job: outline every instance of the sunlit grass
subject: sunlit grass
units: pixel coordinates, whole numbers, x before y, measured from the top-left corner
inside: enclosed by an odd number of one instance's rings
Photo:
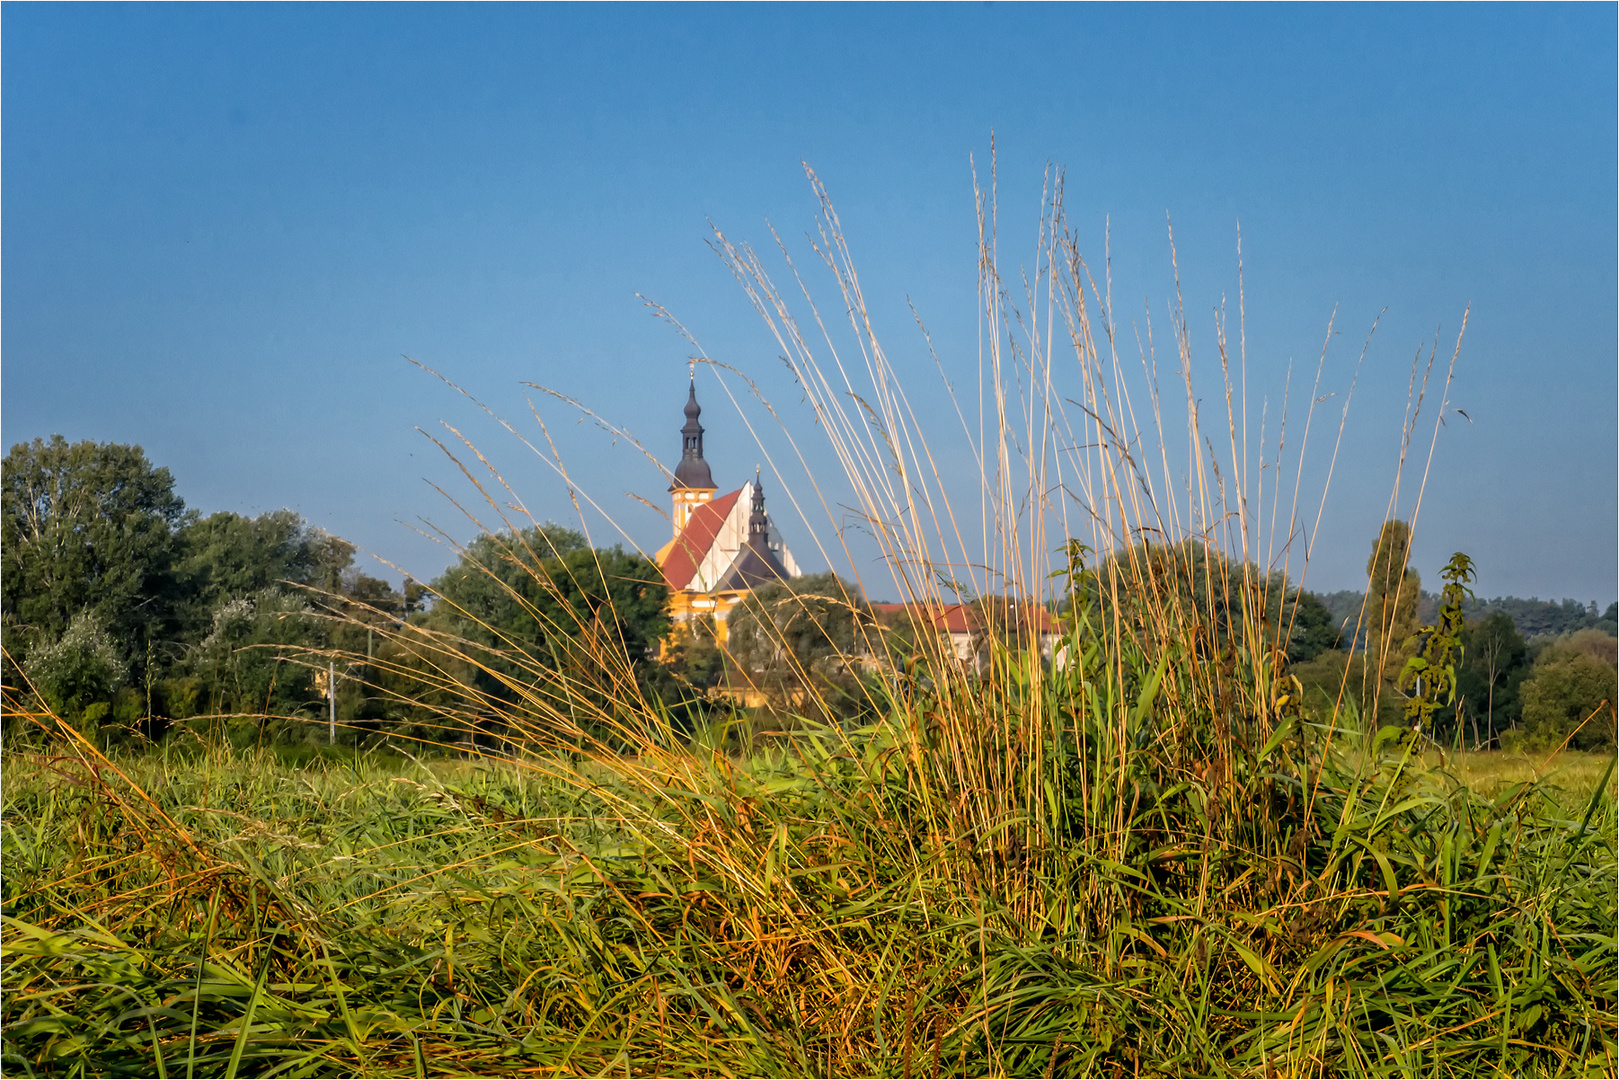
[[[163,768],[149,756],[118,763],[154,800],[119,811],[69,762],[13,757],[4,777],[7,1073],[94,1074],[219,1074],[390,1075],[589,1073],[891,1074],[1105,1072],[1286,1072],[1599,1073],[1612,1068],[1612,1045],[1600,1024],[1580,1035],[1577,1002],[1533,988],[1536,970],[1579,981],[1593,1023],[1611,1011],[1611,946],[1578,913],[1612,908],[1613,801],[1600,803],[1577,871],[1566,860],[1583,849],[1533,798],[1514,800],[1505,819],[1413,771],[1404,797],[1478,817],[1476,839],[1430,818],[1418,834],[1383,840],[1406,901],[1391,911],[1372,871],[1362,886],[1338,885],[1307,905],[1214,903],[1198,917],[1174,882],[1135,884],[1147,906],[1103,937],[1016,933],[997,906],[971,902],[959,865],[935,848],[919,863],[881,791],[775,755],[747,762],[714,759],[691,793],[707,806],[705,828],[668,809],[625,818],[622,800],[645,795],[596,768],[593,794],[512,763],[413,763],[393,757],[288,769],[268,757],[219,753]],[[1515,1002],[1561,1041],[1527,1040],[1502,1018]],[[1459,968],[1482,932],[1495,970]],[[191,841],[145,832],[160,811]],[[1254,1007],[1285,1028],[1255,1027]],[[1461,981],[1448,990],[1432,981],[1442,971]],[[660,846],[651,823],[676,834]],[[1500,828],[1529,812],[1528,827]]]
[[[1612,753],[1592,753],[1564,750],[1554,754],[1505,751],[1463,751],[1442,756],[1447,765],[1472,788],[1487,797],[1496,797],[1515,785],[1539,781],[1546,790],[1560,793],[1566,803],[1582,807],[1606,776],[1608,797],[1619,797],[1619,776],[1609,770]],[[1430,758],[1437,761],[1440,756],[1436,754]]]

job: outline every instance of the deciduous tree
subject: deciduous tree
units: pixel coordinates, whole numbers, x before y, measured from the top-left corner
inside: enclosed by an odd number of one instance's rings
[[[1616,671],[1613,665],[1571,645],[1560,644],[1547,649],[1537,661],[1530,677],[1521,685],[1523,739],[1529,745],[1541,747],[1555,746],[1568,739],[1571,747],[1583,750],[1609,749],[1615,744]]]
[[[846,713],[862,702],[855,659],[863,647],[862,626],[872,623],[870,609],[854,590],[832,573],[802,576],[783,583],[770,583],[755,590],[730,614],[726,647],[743,681],[777,704],[829,709],[834,714]]]
[[[643,557],[617,548],[593,549],[574,531],[549,524],[515,533],[483,534],[467,547],[460,560],[430,585],[435,599],[422,624],[463,643],[463,678],[492,699],[512,702],[519,686],[541,695],[557,673],[583,684],[601,683],[602,694],[621,692],[625,687],[609,687],[606,681],[626,673],[609,659],[619,656],[637,671],[649,663],[668,629],[667,588],[658,567]]]
[[[185,523],[176,533],[175,583],[181,639],[194,642],[210,632],[214,611],[222,602],[281,587],[283,582],[309,584],[316,577],[320,556],[328,550],[328,538],[311,528],[293,511],[282,509],[250,518],[224,511]]]
[[[7,641],[7,649],[16,652],[57,641],[80,613],[90,609],[122,658],[142,661],[141,634],[168,617],[174,527],[184,519],[185,508],[168,470],[151,466],[140,446],[84,441],[71,444],[59,435],[13,446],[0,466],[0,605],[28,641]]]

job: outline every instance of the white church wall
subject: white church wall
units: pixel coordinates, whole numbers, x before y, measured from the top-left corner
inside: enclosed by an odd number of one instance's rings
[[[744,486],[698,567],[690,588],[698,591],[711,592],[731,565],[747,538],[748,519],[750,515],[753,485],[751,481]]]
[[[754,490],[754,482],[745,483],[709,549],[699,564],[689,589],[702,592],[712,591],[728,571],[747,540]],[[781,537],[772,518],[767,540],[791,577],[800,576],[799,567]]]

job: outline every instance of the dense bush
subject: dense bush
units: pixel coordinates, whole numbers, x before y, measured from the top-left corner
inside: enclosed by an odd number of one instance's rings
[[[1619,677],[1614,664],[1614,639],[1596,630],[1585,630],[1548,646],[1538,657],[1531,675],[1521,684],[1522,728],[1514,741],[1519,745],[1538,748],[1561,746],[1565,741],[1577,749],[1607,749],[1615,746],[1614,703],[1619,700]]]

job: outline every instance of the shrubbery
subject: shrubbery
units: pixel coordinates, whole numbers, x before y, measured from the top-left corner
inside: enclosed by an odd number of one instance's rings
[[[1619,700],[1619,678],[1616,674],[1615,654],[1619,641],[1597,630],[1587,629],[1551,643],[1542,649],[1528,678],[1521,684],[1522,726],[1510,742],[1523,748],[1546,749],[1565,744],[1584,750],[1612,749],[1615,745],[1614,703]]]

